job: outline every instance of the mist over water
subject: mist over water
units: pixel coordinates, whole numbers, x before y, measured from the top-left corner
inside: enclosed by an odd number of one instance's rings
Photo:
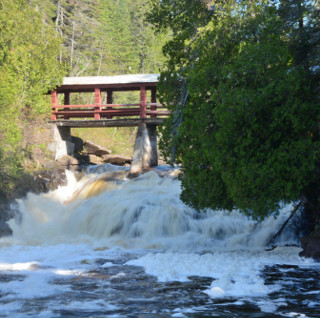
[[[267,245],[290,215],[293,205],[285,205],[277,218],[272,216],[260,223],[253,220],[236,211],[229,212],[208,210],[200,213],[183,204],[179,198],[181,190],[179,180],[174,176],[178,173],[165,166],[134,179],[127,179],[127,169],[106,165],[89,168],[82,178],[68,171],[68,185],[46,194],[38,195],[29,193],[26,198],[17,202],[20,215],[9,222],[14,236],[0,239],[0,317],[35,315],[41,317],[85,316],[92,317],[137,315],[191,317],[199,315],[231,317],[238,314],[253,317],[271,315],[292,316],[320,314],[320,296],[318,280],[310,279],[319,275],[319,264],[299,257],[299,241],[295,229],[297,223],[289,225],[276,241],[278,247],[271,249]],[[301,290],[305,296],[301,299]]]

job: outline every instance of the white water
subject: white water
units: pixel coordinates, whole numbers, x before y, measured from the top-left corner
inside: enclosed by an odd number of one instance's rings
[[[311,260],[299,257],[300,248],[280,246],[271,251],[267,251],[265,246],[289,216],[292,206],[285,206],[277,218],[271,217],[260,224],[237,212],[216,211],[196,212],[182,203],[179,198],[180,191],[180,182],[169,175],[161,178],[157,172],[150,172],[134,180],[105,181],[109,174],[100,174],[105,169],[118,170],[108,164],[77,181],[72,173],[68,171],[68,185],[47,194],[39,195],[29,194],[26,199],[18,201],[18,208],[22,215],[20,223],[12,219],[9,224],[13,231],[13,237],[0,239],[0,275],[21,275],[19,279],[4,280],[0,286],[0,317],[6,317],[11,315],[24,317],[26,312],[41,317],[61,317],[55,313],[59,310],[73,310],[115,312],[120,305],[115,301],[101,297],[80,302],[72,297],[67,301],[56,298],[60,295],[67,295],[73,292],[72,284],[78,280],[91,278],[97,280],[104,291],[111,287],[110,282],[114,279],[126,279],[126,272],[121,266],[116,274],[103,278],[91,272],[98,269],[104,272],[113,268],[120,257],[123,261],[123,266],[142,266],[147,274],[156,277],[159,283],[178,282],[189,282],[193,276],[210,277],[215,280],[201,292],[214,301],[222,298],[237,300],[239,304],[249,300],[257,305],[262,312],[274,312],[287,302],[280,298],[272,301],[267,296],[284,287],[279,283],[267,284],[261,273],[265,267],[277,264],[297,265],[301,268],[314,268],[320,266]],[[32,299],[46,299],[46,309],[38,312],[25,306]],[[197,310],[193,308],[180,308],[177,303],[177,308],[171,312],[181,315]],[[282,243],[292,243],[293,234],[289,232],[281,238]],[[314,306],[311,300],[306,307]],[[96,264],[99,259],[105,260],[100,264]],[[319,294],[319,290],[313,291]]]

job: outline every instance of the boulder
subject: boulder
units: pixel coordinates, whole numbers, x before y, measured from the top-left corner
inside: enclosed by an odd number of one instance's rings
[[[12,235],[13,231],[11,229],[8,225],[8,224],[4,222],[0,222],[0,238],[3,237]]]
[[[64,155],[57,159],[58,164],[64,168],[70,169],[73,170],[78,168],[79,162],[77,159],[71,156],[67,155]]]
[[[132,158],[127,156],[119,155],[106,155],[102,156],[103,163],[109,163],[117,165],[124,165],[128,163],[130,164],[132,160]]]
[[[92,164],[102,164],[104,163],[103,159],[99,156],[91,154],[88,155],[89,159],[89,162]]]
[[[94,143],[90,141],[86,141],[84,144],[85,150],[86,148],[86,153],[90,155],[100,156],[107,155],[111,154],[112,151]]]
[[[301,243],[303,250],[304,251],[300,252],[300,256],[311,258],[316,259],[314,260],[320,261],[320,237],[318,233],[312,233],[312,234],[306,237],[302,238]]]

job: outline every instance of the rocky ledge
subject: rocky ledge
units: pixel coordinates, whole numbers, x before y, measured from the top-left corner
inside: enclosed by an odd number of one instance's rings
[[[41,171],[37,171],[30,174],[25,173],[21,175],[14,180],[12,180],[15,185],[10,191],[4,192],[0,192],[0,237],[6,236],[12,234],[12,232],[6,222],[20,213],[11,207],[15,200],[26,196],[28,192],[39,193],[47,192],[56,188],[60,185],[65,184],[66,180],[65,169],[59,169],[55,168]]]
[[[301,241],[301,245],[303,249],[303,250],[300,254],[300,256],[311,258],[315,259],[316,261],[320,261],[320,235],[319,231],[314,231],[313,233],[308,236],[304,237]]]

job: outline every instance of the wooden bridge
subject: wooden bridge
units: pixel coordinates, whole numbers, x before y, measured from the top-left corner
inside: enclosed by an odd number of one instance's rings
[[[157,102],[156,96],[159,74],[131,74],[129,75],[87,77],[70,77],[64,78],[63,84],[51,92],[51,101],[52,107],[50,124],[51,122],[53,130],[52,137],[52,143],[48,146],[55,155],[56,159],[65,155],[72,155],[74,150],[74,144],[72,143],[71,128],[80,127],[119,127],[138,126],[137,135],[134,150],[131,168],[131,173],[137,173],[144,169],[158,164],[156,128],[170,113],[166,108]],[[138,91],[139,100],[135,103],[125,104],[114,103],[114,92],[127,92],[129,91]],[[81,93],[90,93],[89,99],[94,96],[94,100],[88,104],[73,103]]]
[[[52,110],[51,115],[51,122],[60,126],[79,127],[109,127],[136,126],[142,123],[154,124],[157,125],[163,123],[163,118],[169,115],[167,109],[157,102],[156,95],[156,87],[159,75],[155,74],[136,74],[134,75],[100,76],[94,77],[72,77],[64,78],[63,84],[55,90],[51,92]],[[136,103],[124,104],[120,104],[114,103],[114,92],[123,92],[126,91],[140,91],[140,98]],[[94,104],[70,104],[70,96],[75,93],[90,93],[94,94]],[[104,94],[104,102],[101,96]],[[59,95],[64,95],[61,99]]]

